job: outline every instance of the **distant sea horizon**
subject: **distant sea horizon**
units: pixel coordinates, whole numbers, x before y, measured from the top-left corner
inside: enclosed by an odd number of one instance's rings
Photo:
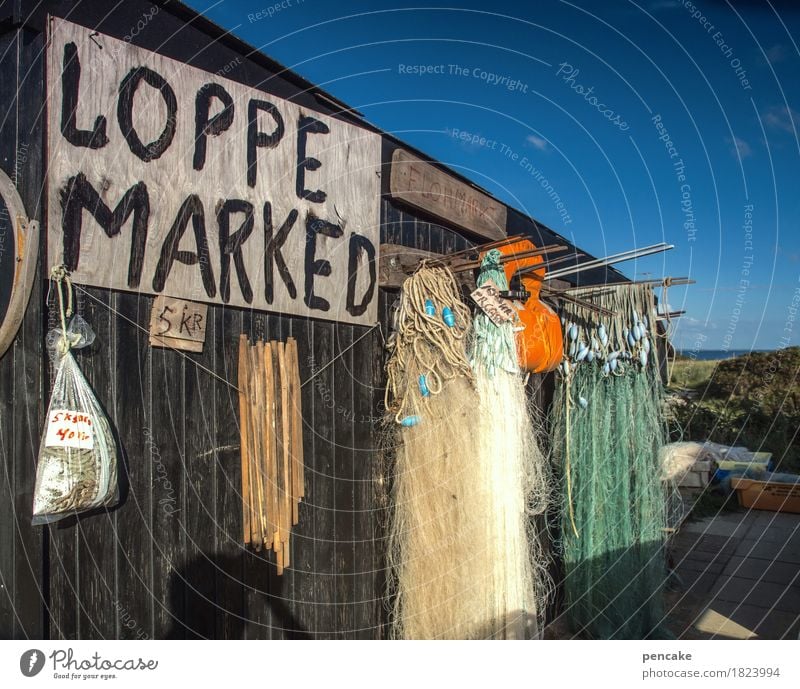
[[[699,360],[717,360],[733,358],[744,355],[756,352],[765,352],[774,350],[756,349],[732,349],[728,350],[678,350],[679,355]]]

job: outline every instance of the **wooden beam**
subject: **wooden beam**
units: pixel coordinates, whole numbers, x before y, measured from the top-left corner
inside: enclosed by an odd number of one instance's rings
[[[440,218],[446,224],[455,225],[476,235],[492,240],[501,239],[506,236],[507,207],[484,192],[469,185],[402,149],[393,150],[390,179],[390,193],[392,197]]]

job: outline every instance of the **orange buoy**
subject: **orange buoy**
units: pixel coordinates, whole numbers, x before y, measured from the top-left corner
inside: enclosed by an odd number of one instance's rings
[[[545,267],[521,276],[522,287],[531,294],[519,314],[520,322],[524,329],[516,333],[517,350],[521,369],[534,373],[539,373],[554,370],[563,359],[563,335],[559,318],[549,306],[540,301],[541,286],[545,275]],[[543,263],[542,255],[507,261],[504,265],[504,270],[509,283],[518,270],[535,266]],[[529,239],[498,247],[504,256],[510,256],[535,249],[535,246]]]

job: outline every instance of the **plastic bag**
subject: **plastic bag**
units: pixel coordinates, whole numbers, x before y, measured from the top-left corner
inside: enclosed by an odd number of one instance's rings
[[[66,336],[62,329],[51,330],[47,335],[46,344],[51,357],[58,365],[38,456],[32,523],[36,525],[54,522],[73,514],[117,503],[118,496],[116,443],[108,421],[70,350],[90,345],[94,340],[94,334],[89,325],[79,316],[75,316],[66,329]]]

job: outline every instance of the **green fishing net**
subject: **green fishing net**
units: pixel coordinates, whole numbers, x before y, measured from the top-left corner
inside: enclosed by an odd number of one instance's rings
[[[665,578],[664,529],[666,525],[666,495],[661,483],[658,450],[665,441],[665,425],[662,413],[662,386],[656,354],[655,317],[651,295],[618,293],[599,300],[621,316],[603,326],[603,343],[598,336],[598,317],[573,305],[565,315],[567,364],[559,369],[551,421],[552,447],[562,481],[560,528],[564,569],[565,614],[572,632],[589,638],[612,639],[644,639],[664,636],[662,595]],[[635,323],[638,339],[627,338]],[[607,365],[611,357],[619,359],[613,370]],[[588,362],[585,348],[594,352]],[[638,314],[649,314],[641,323]]]

